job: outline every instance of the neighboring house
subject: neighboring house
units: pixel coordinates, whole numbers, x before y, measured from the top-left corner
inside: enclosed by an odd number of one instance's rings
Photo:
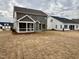
[[[8,30],[6,29],[10,30],[13,26],[13,23],[11,21],[13,20],[8,18],[8,17],[1,15],[0,16],[0,29]]]
[[[2,25],[0,23],[0,31],[2,31]]]
[[[2,29],[2,25],[0,23],[0,29]]]
[[[51,29],[58,30],[79,30],[79,23],[73,21],[66,18],[63,18],[55,16],[50,16],[52,17],[48,17],[47,26],[48,24],[47,29],[49,30],[53,30]]]
[[[39,10],[37,10],[25,8],[14,6],[14,10],[13,17],[15,21],[14,24],[14,28],[13,26],[14,30],[18,33],[22,33],[33,32],[38,32],[47,30],[47,14],[46,14],[43,12]]]
[[[7,22],[0,22],[0,28],[4,30],[8,30],[6,29],[10,30],[13,26],[13,23]]]

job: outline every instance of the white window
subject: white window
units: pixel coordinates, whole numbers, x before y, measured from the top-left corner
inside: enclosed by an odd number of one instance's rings
[[[62,25],[60,25],[60,28],[62,28]]]
[[[68,25],[64,25],[64,28],[67,29],[68,27]]]
[[[78,25],[76,25],[76,28],[78,28]]]
[[[54,27],[57,28],[57,25]]]

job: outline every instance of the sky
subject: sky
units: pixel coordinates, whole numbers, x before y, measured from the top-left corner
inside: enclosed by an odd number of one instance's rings
[[[13,15],[13,6],[16,6],[28,8],[41,10],[50,15],[54,15],[62,17],[73,18],[79,18],[79,0],[0,0],[0,15],[2,16],[3,14],[3,16],[11,19]]]

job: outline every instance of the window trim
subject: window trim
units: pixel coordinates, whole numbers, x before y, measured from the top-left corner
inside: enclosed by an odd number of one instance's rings
[[[56,24],[55,26],[56,30],[58,26]]]
[[[62,25],[60,25],[61,30],[62,29]]]
[[[68,29],[68,25],[64,25],[64,29]]]
[[[76,28],[79,28],[78,24],[77,26],[76,24]]]

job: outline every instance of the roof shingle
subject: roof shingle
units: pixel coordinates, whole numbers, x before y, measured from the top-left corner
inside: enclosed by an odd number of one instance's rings
[[[72,21],[77,22],[79,25],[79,19],[72,19]]]
[[[67,23],[73,23],[77,24],[77,22],[75,22],[66,18],[56,17],[58,16],[51,16],[54,18],[60,21],[60,22]]]
[[[31,14],[43,16],[47,16],[47,14],[46,14],[40,10],[37,10],[26,8],[14,6],[14,11],[19,12],[21,12],[27,14]]]

